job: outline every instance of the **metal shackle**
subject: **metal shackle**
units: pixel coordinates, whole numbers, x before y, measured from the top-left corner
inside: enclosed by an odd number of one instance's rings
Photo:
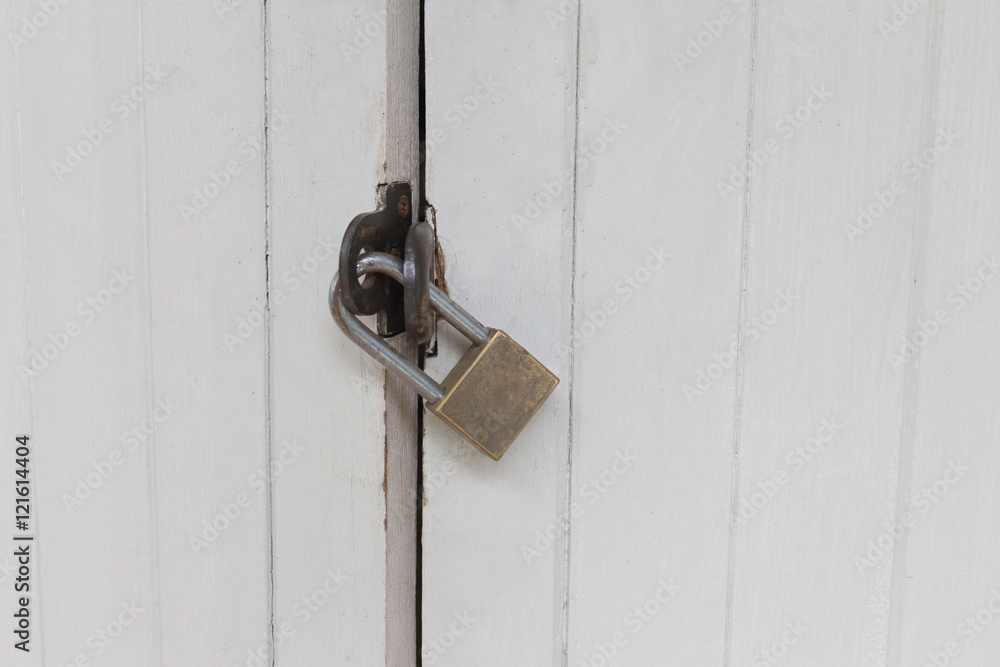
[[[446,390],[414,364],[401,356],[381,338],[361,323],[359,319],[345,307],[341,299],[338,273],[332,281],[329,294],[329,306],[334,319],[346,336],[417,392],[432,405],[445,397]],[[430,287],[430,306],[444,319],[476,346],[486,343],[491,332],[432,283]],[[361,277],[371,272],[386,275],[400,283],[404,283],[403,260],[386,253],[370,252],[360,257],[357,262],[357,272]]]

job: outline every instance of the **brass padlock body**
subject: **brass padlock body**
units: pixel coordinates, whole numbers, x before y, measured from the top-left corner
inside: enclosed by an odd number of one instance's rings
[[[499,460],[558,384],[557,377],[503,331],[492,329],[486,343],[470,348],[441,383],[447,393],[438,402],[425,406],[454,428],[495,460]]]
[[[485,327],[434,285],[429,285],[430,306],[473,344],[441,384],[434,381],[412,362],[404,358],[359,321],[344,305],[339,276],[332,282],[329,297],[330,309],[339,327],[353,341],[424,398],[426,407],[495,460],[499,460],[559,383],[559,379],[504,332]],[[387,274],[397,282],[404,282],[404,265],[401,259],[382,252],[368,252],[357,261],[357,273],[361,276],[371,272]]]

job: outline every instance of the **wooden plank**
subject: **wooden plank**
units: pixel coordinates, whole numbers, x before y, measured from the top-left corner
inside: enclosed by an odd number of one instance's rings
[[[159,665],[155,538],[152,525],[151,448],[126,446],[121,435],[146,418],[150,407],[149,386],[151,365],[144,187],[143,123],[140,113],[116,114],[111,105],[143,79],[140,8],[60,6],[57,15],[37,17],[38,3],[18,1],[10,4],[9,29],[30,38],[12,47],[13,116],[7,116],[17,136],[19,259],[24,265],[26,283],[19,308],[24,338],[18,349],[17,372],[5,380],[21,384],[30,391],[29,420],[19,427],[30,431],[35,452],[36,555],[32,577],[36,588],[32,656],[38,663],[68,664],[77,659]],[[144,611],[123,616],[131,624],[111,640],[107,630],[125,604]],[[16,654],[10,664],[22,664],[23,654]]]
[[[336,271],[342,233],[355,214],[375,209],[377,184],[401,180],[416,181],[418,126],[417,64],[419,20],[417,3],[364,0],[341,3],[268,4],[270,155],[270,279],[272,302],[280,290],[283,302],[272,304],[271,393],[273,455],[287,442],[298,442],[303,451],[297,462],[273,480],[274,527],[275,665],[331,664],[412,665],[416,655],[416,397],[393,380],[385,381],[385,371],[338,331],[325,304],[330,280]],[[293,117],[287,129],[277,133],[274,123],[281,113]]]
[[[237,156],[240,141],[263,135],[263,61],[260,8],[250,8],[224,21],[209,4],[197,11],[148,3],[123,9],[49,3],[55,13],[24,43],[17,43],[13,57],[22,260],[27,269],[21,324],[27,335],[18,353],[20,365],[37,361],[29,380],[31,427],[37,448],[40,614],[39,654],[53,664],[158,664],[235,663],[269,627],[268,542],[265,502],[236,507],[250,470],[266,466],[265,337],[247,341],[239,354],[229,352],[224,337],[249,304],[265,300],[263,155]],[[17,30],[22,16],[36,22],[39,3],[17,1],[10,15]],[[239,175],[225,179],[226,160],[241,160]],[[214,535],[201,521],[217,524]]]
[[[935,665],[992,664],[1000,651],[1000,635],[996,630],[1000,601],[1000,572],[996,557],[1000,524],[995,510],[1000,492],[995,479],[1000,457],[995,446],[998,435],[996,400],[999,391],[997,333],[1000,328],[1000,236],[996,213],[1000,198],[995,188],[1000,172],[996,101],[1000,92],[999,9],[991,2],[942,2],[926,10],[931,24],[929,50],[923,66],[930,87],[918,124],[922,147],[949,148],[925,154],[927,167],[920,172],[921,205],[916,214],[914,271],[905,331],[889,342],[893,357],[882,360],[908,383],[898,491],[895,504],[880,513],[889,522],[906,524],[889,537],[891,554],[874,568],[892,582],[891,664]],[[953,142],[937,141],[943,131]]]
[[[458,1],[426,3],[428,199],[436,208],[438,233],[447,261],[446,280],[456,300],[486,324],[503,329],[562,378],[562,383],[499,463],[489,459],[432,415],[425,416],[422,651],[423,665],[557,665],[562,654],[566,548],[563,535],[526,560],[537,531],[566,513],[568,437],[569,355],[559,353],[559,344],[566,344],[570,321],[572,235],[563,232],[571,227],[575,89],[575,19],[549,22],[545,3],[478,2],[474,12]],[[427,363],[431,375],[441,379],[469,344],[444,324],[439,329],[439,356]],[[526,211],[526,200],[540,197],[544,204]]]
[[[724,664],[734,441],[744,231],[748,104],[753,16],[749,3],[645,3],[632,7],[582,3],[577,191],[572,396],[572,504],[567,658],[563,665]]]
[[[886,363],[886,352],[906,333],[914,273],[914,221],[919,213],[920,187],[908,174],[907,163],[927,142],[925,101],[928,93],[928,13],[913,16],[905,32],[884,37],[878,22],[893,10],[888,3],[838,5],[811,0],[760,5],[755,50],[752,149],[765,151],[750,180],[743,359],[738,420],[734,551],[727,656],[728,664],[768,663],[781,658],[789,664],[898,665],[887,657],[890,599],[889,562],[861,570],[854,563],[893,515],[900,475],[900,444],[908,411],[905,376]],[[756,343],[747,334],[760,327]]]
[[[256,316],[268,303],[264,170],[264,79],[263,6],[253,3],[230,5],[233,11],[220,12],[223,2],[182,9],[147,0],[142,7],[142,64],[171,73],[162,84],[162,95],[149,94],[145,108],[145,197],[148,221],[149,303],[151,361],[145,391],[149,415],[155,419],[171,400],[177,407],[150,439],[151,518],[148,527],[156,549],[156,582],[161,622],[152,646],[164,664],[199,664],[209,658],[221,665],[251,664],[247,655],[265,640],[270,626],[270,518],[267,500],[268,464],[269,450],[267,332]],[[247,322],[252,333],[246,338],[242,322]]]
[[[418,578],[420,539],[418,532],[419,492],[419,399],[405,383],[390,374],[385,374],[386,425],[385,451],[386,549],[386,581],[384,592],[386,603],[386,632],[385,663],[387,667],[415,667],[418,662],[419,625]],[[387,0],[386,51],[386,117],[385,182],[411,182],[413,194],[412,219],[423,214],[418,208],[424,197],[419,180],[421,166],[420,137],[420,40],[422,3],[411,0]],[[400,336],[391,342],[397,351],[412,361],[417,361],[417,347]]]

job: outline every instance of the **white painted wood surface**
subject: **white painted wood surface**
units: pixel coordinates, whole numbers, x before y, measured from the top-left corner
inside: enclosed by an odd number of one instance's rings
[[[738,351],[745,186],[739,182],[732,196],[720,197],[714,182],[745,161],[752,16],[731,4],[711,8],[692,3],[681,9],[647,2],[642,12],[622,12],[611,6],[584,3],[580,31],[580,102],[578,156],[586,151],[595,155],[577,175],[575,339],[579,341],[573,356],[572,499],[580,509],[571,526],[567,660],[574,665],[598,663],[609,654],[620,664],[723,664],[725,652],[731,496]],[[677,67],[673,55],[706,20],[717,21],[723,36],[698,59]],[[612,124],[622,126],[621,134],[600,154]]]
[[[893,664],[925,664],[932,655],[938,664],[974,665],[995,663],[1000,652],[1000,635],[996,628],[1000,611],[1000,573],[996,557],[999,521],[995,510],[1000,501],[996,478],[1000,463],[995,445],[1000,429],[996,407],[998,394],[997,345],[1000,322],[998,195],[996,185],[1000,176],[1000,137],[996,113],[1000,87],[998,30],[1000,10],[995,3],[946,1],[929,13],[925,39],[933,45],[923,66],[928,80],[919,140],[914,154],[933,146],[940,129],[956,134],[953,145],[921,174],[920,205],[913,224],[914,268],[906,332],[916,348],[905,367],[907,381],[905,434],[895,515],[898,522],[909,512],[914,524],[894,546],[889,661]],[[903,336],[898,336],[891,349],[899,353]]]
[[[224,22],[212,10],[138,2],[125,7],[59,4],[48,22],[38,3],[17,1],[8,6],[9,29],[31,38],[5,49],[11,94],[4,130],[13,134],[11,159],[15,166],[16,216],[4,221],[17,240],[8,250],[11,261],[26,267],[18,307],[9,321],[20,335],[7,377],[26,397],[8,428],[31,432],[34,444],[36,542],[33,653],[34,664],[226,664],[269,627],[268,538],[263,500],[232,510],[251,470],[267,465],[265,337],[249,339],[238,356],[227,351],[223,337],[251,301],[266,299],[262,152],[244,158],[236,152],[242,140],[264,136],[261,16],[254,6]],[[238,158],[242,172],[227,185],[213,183],[213,174]],[[203,521],[218,522],[204,549],[193,550],[190,537],[203,537]],[[4,664],[31,664],[4,641]],[[31,378],[17,370],[34,362]],[[180,208],[201,205],[195,216]],[[24,30],[23,18],[40,27]],[[206,200],[193,201],[196,188]]]
[[[429,196],[437,208],[439,233],[456,246],[448,277],[475,313],[515,322],[526,313],[546,361],[546,335],[577,342],[555,367],[565,381],[541,417],[563,425],[524,434],[500,466],[459,459],[453,437],[428,419],[427,471],[449,463],[459,470],[425,507],[424,648],[437,664],[640,665],[653,664],[987,664],[999,645],[988,624],[996,579],[994,521],[981,509],[995,506],[992,348],[998,323],[989,281],[995,236],[996,9],[989,4],[728,2],[621,5],[553,2],[533,10],[498,2],[480,2],[474,12],[429,2],[428,119],[442,128],[471,81],[491,68],[518,81],[462,122],[462,147],[450,142],[430,152]],[[546,199],[538,154],[551,161],[542,171],[575,170],[575,199],[560,199],[532,225],[520,227],[496,211],[521,212],[525,196]],[[554,541],[531,570],[509,552],[548,521]],[[579,122],[549,128],[543,142],[532,132],[554,118],[545,103],[577,87],[566,106]],[[532,269],[487,273],[468,256],[485,238],[493,267],[533,260]],[[552,325],[550,300],[572,280],[572,320]],[[475,609],[478,621],[442,651],[451,617]],[[567,228],[570,245],[537,235],[539,224]],[[939,155],[922,168],[917,157],[937,141]],[[573,43],[579,19],[578,62],[558,50]],[[592,144],[612,124],[623,132]],[[919,350],[906,356],[901,349],[908,337]],[[671,254],[661,268],[653,250]],[[564,153],[568,133],[576,154]]]
[[[341,664],[388,664],[386,616],[396,619],[387,603],[387,589],[402,599],[414,599],[387,583],[386,466],[387,425],[398,428],[399,414],[386,414],[384,371],[338,332],[325,303],[330,279],[336,271],[342,232],[355,214],[375,208],[376,185],[399,177],[404,168],[416,172],[388,149],[388,127],[398,111],[387,99],[387,32],[400,19],[382,1],[341,3],[268,3],[270,119],[282,112],[293,115],[289,132],[271,133],[270,180],[271,285],[288,293],[286,305],[272,307],[274,330],[271,356],[273,443],[297,440],[306,445],[302,460],[274,482],[274,581],[276,634],[289,636],[276,651],[276,665]],[[334,252],[298,283],[295,269],[305,270],[307,258],[329,243]],[[404,545],[409,573],[415,570],[413,535]],[[407,417],[415,452],[415,399],[409,397],[412,406]],[[414,613],[408,608],[405,613],[413,634]],[[412,116],[411,137],[416,133],[416,115]]]
[[[346,226],[356,214],[376,208],[376,184],[418,179],[418,7],[396,1],[268,3],[270,156],[271,314],[274,322],[270,364],[274,455],[290,441],[303,445],[302,461],[274,480],[273,525],[276,665],[407,665],[416,654],[416,612],[417,398],[394,382],[386,384],[384,370],[337,331],[326,304],[330,279],[337,269],[340,244]],[[292,118],[287,133],[272,124],[284,113]],[[286,293],[286,304],[275,304],[277,289]]]
[[[22,35],[23,19],[45,24],[3,50],[2,71],[3,282],[6,445],[21,431],[33,435],[39,558],[35,561],[34,640],[28,657],[4,641],[0,661],[6,665],[135,665],[386,664],[387,579],[384,472],[387,422],[415,443],[415,406],[405,419],[386,406],[381,371],[338,333],[324,304],[343,229],[354,213],[373,208],[377,184],[414,168],[416,148],[405,166],[388,145],[386,5],[376,2],[294,5],[251,3],[141,3],[124,8],[54,3],[56,16],[37,18],[39,3],[16,1],[7,6],[4,34]],[[60,341],[71,322],[77,328],[34,377],[23,380],[19,369]],[[79,142],[99,142],[68,174],[53,170]],[[7,576],[2,597],[5,618],[13,618],[12,580]],[[13,483],[13,455],[2,457],[3,490]],[[81,505],[65,503],[89,479],[94,487]],[[398,632],[413,634],[415,614],[408,608]],[[403,551],[413,578],[413,528]],[[13,516],[11,493],[2,494],[5,517]],[[416,35],[416,23],[408,17],[403,29]],[[265,39],[271,54],[265,71]]]
[[[868,4],[851,13],[822,2],[759,7],[755,57],[752,147],[759,150],[773,137],[779,146],[750,179],[745,312],[761,317],[783,291],[793,303],[743,354],[731,585],[729,659],[735,665],[786,650],[790,664],[822,664],[835,655],[840,664],[882,665],[887,663],[890,591],[882,566],[856,568],[854,559],[866,552],[866,541],[877,536],[897,498],[901,455],[906,446],[906,375],[887,362],[887,353],[904,334],[914,273],[913,222],[918,211],[920,186],[899,172],[925,139],[924,101],[929,93],[926,59],[914,53],[929,53],[926,18],[917,18],[902,43],[883,38],[876,26],[886,7]],[[844,228],[857,223],[857,209],[878,199],[896,198],[881,224],[859,234]],[[905,181],[906,194],[892,194],[893,180]],[[883,564],[891,570],[892,551]]]
[[[424,665],[557,664],[562,650],[566,553],[564,534],[558,534],[527,563],[523,550],[534,541],[534,532],[560,519],[567,488],[569,355],[557,352],[565,344],[571,315],[571,183],[561,176],[573,163],[575,31],[569,23],[550,29],[542,3],[479,3],[472,12],[459,0],[426,3],[428,198],[436,210],[438,236],[448,260],[446,279],[455,300],[487,325],[503,329],[564,380],[499,463],[481,454],[434,416],[425,416],[425,479],[422,655]],[[469,344],[444,324],[439,329],[439,356],[427,364],[430,374],[442,378]],[[548,205],[527,224],[511,221],[548,182],[556,183]]]
[[[426,1],[427,181],[453,296],[487,324],[504,329],[563,378],[557,391],[499,464],[481,455],[431,415],[425,418],[421,603],[416,604],[416,402],[336,330],[324,304],[341,234],[354,214],[374,208],[378,183],[417,178],[417,4],[405,1],[142,3],[124,6],[9,0],[3,13],[8,46],[0,55],[0,305],[4,310],[0,509],[13,537],[13,438],[29,432],[34,450],[34,651],[28,656],[0,643],[3,665],[411,665],[512,665],[987,665],[999,654],[1000,572],[997,565],[996,338],[1000,317],[997,209],[1000,10],[987,0],[851,3],[733,0],[674,3]],[[442,378],[466,344],[444,325],[430,373]],[[0,555],[0,615],[13,618],[13,558]]]

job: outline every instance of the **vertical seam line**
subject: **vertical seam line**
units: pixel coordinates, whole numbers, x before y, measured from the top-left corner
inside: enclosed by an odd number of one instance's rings
[[[903,378],[900,435],[898,447],[898,469],[893,522],[902,514],[912,485],[916,421],[916,409],[919,392],[919,355],[906,364]],[[908,282],[909,295],[904,335],[912,330],[911,321],[919,318],[920,303],[926,294],[920,276],[924,258],[924,247],[921,241],[921,224],[925,229],[923,236],[926,240],[929,213],[927,199],[933,196],[932,180],[936,168],[933,164],[923,173],[918,187],[917,206],[912,235],[912,249],[911,266],[913,282]],[[900,641],[903,630],[905,597],[901,600],[901,594],[905,596],[907,535],[895,542],[892,548],[889,594],[889,615],[886,631],[886,664],[899,664],[902,648]],[[921,142],[928,136],[933,137],[937,131],[936,123],[938,102],[940,98],[941,46],[945,9],[944,5],[932,7],[929,29],[928,56],[930,60],[926,124],[921,137]]]
[[[153,329],[153,300],[151,252],[151,230],[149,212],[148,184],[149,180],[148,159],[147,103],[144,96],[141,109],[142,141],[142,201],[145,224],[145,264],[147,288],[148,361],[149,381],[147,396],[147,408],[150,414],[155,406],[154,338]],[[163,665],[161,589],[162,582],[159,567],[159,527],[156,461],[157,444],[155,432],[150,435],[150,446],[148,456],[149,509],[152,527],[152,543],[150,551],[151,568],[157,611],[156,639],[157,665]],[[145,70],[144,27],[143,2],[139,2],[139,37],[140,77]]]
[[[416,487],[414,496],[415,508],[415,540],[414,567],[415,571],[414,602],[414,636],[415,654],[414,663],[417,667],[422,667],[422,637],[423,565],[424,451],[424,404],[421,396],[417,395],[416,460]],[[418,93],[417,197],[413,198],[412,206],[417,207],[417,220],[425,219],[428,199],[426,188],[427,161],[426,142],[427,114],[426,81],[426,26],[425,21],[426,9],[425,0],[419,0],[418,33],[418,73],[417,77]],[[422,345],[417,348],[418,367],[424,369],[426,362],[426,346]],[[433,230],[433,237],[436,245],[437,231],[435,219]]]
[[[739,463],[744,371],[744,325],[746,316],[749,254],[751,195],[751,174],[756,73],[755,64],[758,45],[759,15],[759,0],[754,0],[752,10],[751,40],[748,94],[745,189],[743,207],[739,318],[737,332],[736,373],[734,393],[733,446],[729,540],[727,559],[726,613],[725,620],[723,666],[729,667],[733,629],[733,604],[735,584],[735,558],[737,547],[737,509],[739,485]]]
[[[568,416],[566,470],[566,500],[564,513],[565,537],[563,571],[563,594],[561,614],[562,622],[562,666],[569,667],[569,641],[570,621],[569,608],[571,581],[571,556],[573,473],[575,363],[576,359],[575,346],[576,300],[578,224],[577,217],[577,204],[579,193],[579,152],[581,104],[580,100],[582,32],[583,0],[579,1],[577,11],[575,49],[573,142],[572,159],[573,184],[570,215],[571,223],[570,296],[570,313],[568,387]]]
[[[268,579],[266,584],[268,637],[270,648],[270,667],[276,664],[275,636],[274,509],[274,489],[271,464],[273,459],[272,384],[273,365],[272,360],[273,316],[271,305],[271,279],[270,264],[271,248],[270,225],[270,158],[269,105],[268,85],[269,81],[269,43],[268,1],[262,0],[262,30],[261,34],[263,75],[263,118],[264,122],[263,177],[264,228],[265,306],[268,315],[265,319],[264,336],[265,355],[264,402],[266,407],[265,424],[265,449],[267,484],[266,520],[267,524],[267,557]]]

